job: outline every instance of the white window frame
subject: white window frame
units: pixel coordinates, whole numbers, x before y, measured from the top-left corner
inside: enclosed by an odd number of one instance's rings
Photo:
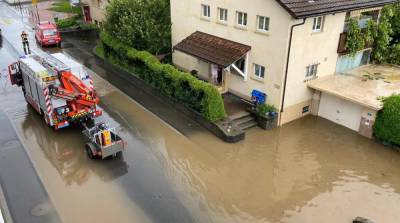
[[[201,5],[201,17],[208,19],[212,18],[211,17],[211,10],[210,5],[202,4]]]
[[[248,14],[245,12],[240,11],[236,11],[236,25],[242,27],[247,27],[248,21]],[[240,19],[243,22],[241,23],[240,24]]]
[[[228,19],[228,9],[220,7],[218,7],[218,21],[223,23],[227,23]]]
[[[309,80],[314,78],[317,77],[318,72],[318,68],[320,64],[318,63],[315,63],[311,64],[306,67],[306,71],[305,80]]]
[[[265,77],[266,70],[265,66],[264,66],[254,63],[254,76],[259,79],[264,79]]]
[[[315,32],[322,32],[324,26],[325,18],[324,16],[317,16],[319,17],[315,17],[313,18],[313,22],[312,31]]]
[[[258,14],[257,19],[257,30],[263,32],[269,32],[270,22],[270,18],[266,16],[259,16]],[[263,24],[261,24],[261,20],[263,20]],[[260,25],[262,25],[262,28],[260,28]]]

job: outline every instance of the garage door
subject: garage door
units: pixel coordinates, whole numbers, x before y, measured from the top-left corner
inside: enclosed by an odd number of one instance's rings
[[[318,115],[331,121],[351,129],[358,132],[363,109],[363,107],[359,105],[343,99],[324,93],[322,93],[319,109]]]

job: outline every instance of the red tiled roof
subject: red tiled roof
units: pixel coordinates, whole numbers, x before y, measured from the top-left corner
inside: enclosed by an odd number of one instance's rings
[[[277,0],[277,2],[283,6],[293,17],[298,18],[305,18],[310,17],[332,13],[339,12],[344,12],[354,10],[370,8],[383,6],[390,3],[399,2],[399,0],[312,0]]]
[[[232,41],[208,34],[198,31],[192,34],[173,47],[174,49],[203,60],[220,66],[227,67],[238,60],[251,50],[251,47],[243,44]]]

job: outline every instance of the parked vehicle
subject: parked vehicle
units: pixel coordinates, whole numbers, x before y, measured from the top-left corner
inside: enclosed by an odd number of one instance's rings
[[[102,112],[97,106],[99,99],[92,85],[92,81],[89,75],[76,68],[76,63],[73,68],[57,58],[64,59],[66,55],[59,53],[51,55],[46,54],[40,55],[35,54],[24,57],[9,66],[10,80],[13,85],[21,86],[22,90],[27,101],[39,114],[43,115],[44,121],[50,126],[57,130],[68,126],[71,124],[89,120],[102,114]]]
[[[49,46],[53,45],[60,46],[62,41],[61,37],[56,25],[52,23],[48,22],[42,22],[38,24],[37,24],[35,28],[35,38],[37,42],[41,47],[45,46]]]
[[[62,53],[50,54],[35,54],[23,57],[8,67],[11,84],[16,85],[21,87],[26,100],[38,113],[42,115],[45,123],[56,130],[66,127],[74,123],[84,128],[83,134],[87,139],[86,149],[87,153],[90,158],[100,157],[103,159],[110,156],[115,156],[120,153],[124,148],[125,143],[116,133],[115,128],[110,127],[104,123],[95,124],[94,118],[100,116],[103,112],[97,107],[99,99],[93,86],[91,78],[84,70],[82,65],[74,61]]]

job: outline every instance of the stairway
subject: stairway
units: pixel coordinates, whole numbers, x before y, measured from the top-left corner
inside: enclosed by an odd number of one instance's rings
[[[245,111],[242,111],[233,115],[229,116],[230,120],[238,126],[243,131],[251,128],[257,126],[257,123],[250,113]]]

